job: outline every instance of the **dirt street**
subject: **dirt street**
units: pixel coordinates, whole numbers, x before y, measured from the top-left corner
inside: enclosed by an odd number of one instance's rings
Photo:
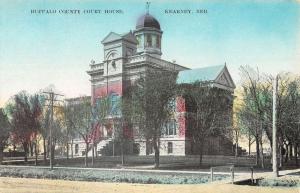
[[[90,193],[132,193],[234,193],[280,193],[300,193],[300,188],[277,188],[263,187],[241,186],[226,184],[211,184],[189,185],[171,185],[137,184],[115,183],[89,182],[66,181],[62,180],[31,179],[19,178],[14,178],[0,177],[0,193],[55,193],[53,192],[62,193],[71,193],[75,192]]]

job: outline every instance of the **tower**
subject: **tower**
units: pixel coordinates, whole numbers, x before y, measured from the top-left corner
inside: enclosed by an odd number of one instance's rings
[[[123,34],[119,34],[112,32],[111,32],[100,42],[103,44],[104,48],[104,74],[102,75],[109,77],[113,75],[115,79],[118,74],[121,78],[123,71],[124,63],[126,62],[126,58],[135,54],[136,52],[136,48],[137,42],[132,32],[130,30],[130,32]]]
[[[147,5],[147,13],[139,17],[136,24],[136,28],[134,32],[134,34],[138,42],[137,49],[137,54],[141,54],[146,53],[158,58],[160,58],[162,54],[161,49],[161,42],[162,34],[163,32],[161,31],[159,22],[153,16],[149,14],[149,8]]]

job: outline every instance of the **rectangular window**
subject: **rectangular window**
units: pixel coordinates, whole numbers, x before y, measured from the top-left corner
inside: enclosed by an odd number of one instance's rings
[[[146,143],[146,155],[149,155],[153,153],[153,146],[152,142],[148,141]]]
[[[173,135],[172,122],[169,122],[168,125],[168,135]]]
[[[138,43],[138,47],[142,47],[142,37],[143,36],[139,35],[137,36],[136,36]]]
[[[157,48],[160,48],[160,39],[159,35],[156,39],[156,44]]]
[[[147,42],[146,47],[152,47],[152,41],[151,34],[147,34],[146,38],[147,36],[147,41],[146,39]]]
[[[163,131],[164,129],[164,134],[167,135],[176,135],[176,131],[177,127],[176,121],[173,119],[171,120],[165,124],[164,128]]]
[[[119,108],[120,98],[117,94],[113,93],[110,97],[111,102],[110,107],[111,105],[110,109],[111,107],[110,114],[113,115],[120,115],[121,112],[120,111],[121,109]]]
[[[173,152],[173,143],[172,142],[168,142],[168,154],[174,153]]]
[[[78,154],[79,149],[79,145],[77,144],[75,144],[75,154]]]
[[[152,46],[156,48],[157,46],[157,35],[152,35]]]

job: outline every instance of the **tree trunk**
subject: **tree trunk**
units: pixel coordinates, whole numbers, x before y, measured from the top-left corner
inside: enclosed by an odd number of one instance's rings
[[[288,159],[288,151],[289,145],[287,143],[285,146],[286,149],[285,154],[285,161],[283,162],[287,163]]]
[[[4,157],[3,154],[4,147],[3,144],[0,144],[0,164],[2,164],[3,158]]]
[[[29,143],[25,142],[23,144],[24,154],[25,152],[24,159],[25,163],[27,163],[28,159],[27,155],[28,157],[28,144]]]
[[[37,167],[38,163],[38,153],[37,146],[38,148],[37,139],[34,146],[35,156],[35,164]]]
[[[236,141],[235,150],[235,156],[237,159],[238,155],[238,141]]]
[[[30,151],[30,156],[33,157],[33,143],[31,142],[29,143]]]
[[[51,150],[51,158],[49,159],[52,159],[52,163],[54,166],[54,161],[55,155],[54,154],[55,150],[55,146],[53,143]]]
[[[203,151],[204,139],[202,139],[200,143],[199,159],[199,167],[202,166],[203,155]]]
[[[293,157],[295,157],[295,161],[297,168],[298,166],[298,144],[296,143],[294,147],[294,149],[295,153],[294,151],[295,156]]]
[[[49,159],[50,149],[50,138],[48,138],[47,143],[47,156]]]
[[[260,156],[259,157],[260,150],[259,145],[259,141],[258,137],[255,137],[256,145],[256,166],[260,165],[259,164]]]
[[[86,146],[85,157],[85,167],[88,167],[88,153],[89,143],[86,142]]]
[[[95,155],[94,146],[94,142],[92,145],[92,166],[94,166],[94,153]]]
[[[283,155],[282,152],[283,154],[282,148],[283,150],[283,145],[284,144],[280,143],[279,148],[279,167],[280,169],[283,165]]]
[[[155,168],[158,168],[159,166],[159,155],[160,151],[159,153],[159,147],[158,142],[156,138],[154,138],[153,141],[154,145],[155,157]]]
[[[124,147],[123,138],[121,141],[121,163],[123,167],[124,164]]]
[[[260,141],[260,145],[261,159],[261,167],[264,169],[265,168],[264,159],[263,147],[262,138]]]
[[[238,156],[238,132],[239,131],[235,130],[235,143],[236,141],[235,148],[235,158],[239,157]]]
[[[69,160],[69,143],[68,142],[66,143],[67,149],[67,160]]]
[[[71,158],[75,157],[74,156],[73,151],[73,139],[72,137],[71,144]]]
[[[94,147],[95,147],[95,153],[97,159],[98,157],[97,146],[97,142]]]
[[[248,143],[248,154],[250,157],[251,153],[251,139],[249,134]]]
[[[46,145],[46,139],[47,138],[43,137],[43,148],[44,152],[43,155],[45,165],[47,160],[46,159],[47,154]]]
[[[292,149],[293,151],[293,148],[292,143],[289,143],[289,150],[288,148],[289,152],[288,150],[289,154],[289,160],[292,160],[293,154]]]
[[[55,149],[56,143],[56,139],[53,139],[52,152],[52,159],[54,163],[55,155]]]

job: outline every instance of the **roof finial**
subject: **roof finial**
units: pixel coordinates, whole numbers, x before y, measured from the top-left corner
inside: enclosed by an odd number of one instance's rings
[[[149,12],[150,2],[146,2],[146,13],[149,14]]]

